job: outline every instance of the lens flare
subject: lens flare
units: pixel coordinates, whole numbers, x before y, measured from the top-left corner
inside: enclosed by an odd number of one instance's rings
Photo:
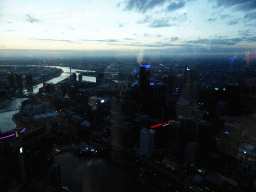
[[[140,66],[143,61],[143,50],[141,50],[138,55],[137,57],[137,61],[139,64]]]

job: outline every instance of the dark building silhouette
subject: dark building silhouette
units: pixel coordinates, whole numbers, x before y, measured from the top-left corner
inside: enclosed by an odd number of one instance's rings
[[[243,111],[254,112],[256,108],[256,98],[253,96],[256,95],[256,88],[255,83],[243,83],[240,88],[240,99],[239,99],[241,107]]]
[[[150,69],[151,69],[150,65],[140,65],[140,86],[141,88],[145,88],[149,86],[150,84]]]
[[[23,82],[20,74],[18,75],[16,75],[16,79],[17,87],[19,88],[23,88]]]
[[[27,75],[26,78],[26,87],[28,91],[29,92],[33,92],[33,84],[32,75]]]
[[[79,75],[79,81],[82,81],[82,76],[84,75],[80,74]]]
[[[141,152],[149,156],[151,156],[153,152],[154,148],[155,132],[155,131],[151,129],[147,129],[143,128],[144,129],[140,130],[140,152]]]
[[[1,183],[2,190],[6,184],[9,189],[10,186],[14,188],[18,186],[13,186],[12,182],[15,181],[15,183],[21,183],[23,188],[29,187],[35,187],[41,190],[45,187],[48,187],[47,191],[61,191],[60,166],[54,162],[52,150],[52,140],[49,134],[51,128],[47,125],[41,125],[43,126],[34,127],[34,130],[29,132],[24,129],[17,129],[13,136],[8,135],[11,133],[5,133],[5,135],[2,135],[0,139],[1,143],[1,157],[0,164],[2,169],[1,170],[1,180],[5,181],[5,183]]]
[[[194,103],[196,98],[195,95],[195,71],[191,69],[188,67],[186,67],[185,71],[184,82],[185,80],[184,85],[182,92],[182,97],[187,100],[192,104]]]
[[[73,73],[70,78],[71,78],[71,81],[76,81],[76,77],[77,79],[76,74],[77,73]]]
[[[120,130],[121,125],[124,120],[124,116],[123,112],[124,112],[123,106],[124,106],[123,100],[118,98],[113,97],[111,101],[111,127],[112,131],[111,132],[112,146],[112,150],[117,151],[119,151],[119,146],[121,146],[121,141]]]
[[[186,145],[184,153],[184,159],[186,162],[187,160],[189,164],[193,164],[195,163],[195,159],[197,155],[198,157],[200,148],[197,142],[193,141],[191,142],[190,142]]]
[[[10,74],[8,77],[9,84],[9,88],[15,89],[16,87],[15,78],[14,74]]]
[[[166,84],[167,86],[167,92],[170,93],[176,92],[176,88],[178,88],[178,84],[177,79],[175,75],[171,75],[173,76],[166,76],[162,78],[162,82]]]

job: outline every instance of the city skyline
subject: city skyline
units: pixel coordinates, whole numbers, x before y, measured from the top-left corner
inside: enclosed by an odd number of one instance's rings
[[[253,0],[247,1],[230,1],[226,0],[222,1],[217,0],[213,1],[203,0],[161,0],[139,1],[131,0],[125,1],[115,0],[108,3],[102,0],[81,2],[77,0],[73,1],[50,1],[46,0],[42,1],[32,1],[28,0],[20,2],[16,1],[4,0],[0,5],[0,20],[2,28],[2,40],[0,44],[0,56],[4,57],[17,56],[27,56],[31,57],[35,55],[50,56],[77,55],[108,55],[133,56],[137,55],[174,56],[179,55],[183,56],[212,55],[246,56],[247,53],[255,55],[256,45],[255,46],[256,7]]]

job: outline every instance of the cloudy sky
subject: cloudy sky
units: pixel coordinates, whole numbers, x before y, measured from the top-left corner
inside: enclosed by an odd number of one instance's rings
[[[1,25],[0,55],[5,56],[9,54],[27,53],[29,52],[35,54],[50,52],[55,53],[59,50],[72,50],[72,54],[76,51],[80,51],[100,53],[120,53],[128,55],[134,53],[154,54],[165,55],[223,55],[241,55],[247,52],[255,52],[256,48],[256,5],[255,0],[136,0],[60,0],[0,0],[0,21]]]

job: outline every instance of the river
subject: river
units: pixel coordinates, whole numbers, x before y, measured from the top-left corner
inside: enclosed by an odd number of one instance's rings
[[[61,169],[61,173],[62,185],[69,188],[75,192],[89,192],[112,191],[147,191],[151,190],[144,185],[140,183],[138,178],[124,172],[108,162],[102,159],[96,158],[81,158],[77,157],[70,153],[65,153],[60,155],[56,155],[54,158],[56,162],[60,163]],[[13,114],[18,113],[21,105],[23,101],[28,98],[14,98],[14,100],[4,108],[2,109],[2,113],[0,113],[1,131],[4,132],[12,130],[16,128],[16,124],[13,122],[12,118]],[[61,81],[70,76],[70,70],[68,67],[50,66],[52,67],[61,68],[64,72],[58,77],[47,81],[55,84]],[[42,86],[43,88],[43,82],[33,89],[33,93],[37,93]],[[72,69],[71,72],[74,73],[79,69]],[[89,79],[88,76],[88,81],[92,80],[95,78]],[[87,72],[85,69],[83,72]],[[122,162],[125,164],[127,162]],[[133,171],[129,172],[132,173]]]
[[[9,131],[15,129],[16,127],[16,125],[12,119],[13,114],[18,113],[20,108],[23,101],[27,99],[28,98],[13,98],[15,99],[11,102],[1,110],[0,117],[0,123],[1,121],[0,130],[3,132]],[[66,67],[54,66],[47,66],[61,69],[63,70],[63,73],[58,77],[52,79],[48,81],[45,82],[47,83],[51,83],[55,84],[65,79],[70,76],[70,68]],[[75,69],[71,69],[71,73],[76,73],[78,79],[78,75],[82,72],[96,72],[94,71],[85,70]],[[39,89],[43,87],[43,83],[33,87],[33,93],[35,94],[39,92]],[[86,81],[94,81],[95,78],[91,77],[85,77]],[[35,66],[37,65],[33,65],[31,66]],[[77,71],[79,71],[79,72],[78,74]]]

